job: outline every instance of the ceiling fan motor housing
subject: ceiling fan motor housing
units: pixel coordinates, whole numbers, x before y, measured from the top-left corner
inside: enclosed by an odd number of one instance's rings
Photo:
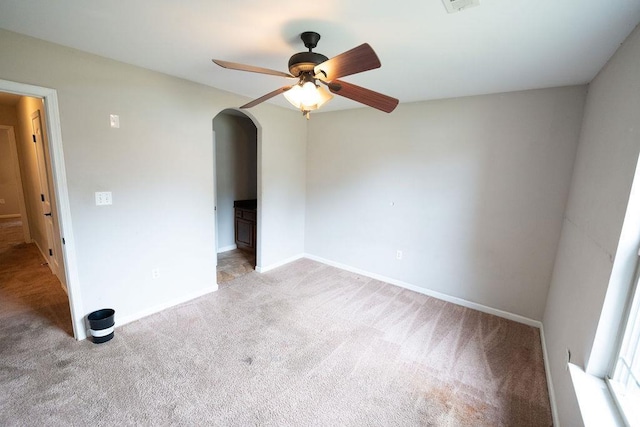
[[[289,72],[295,77],[299,77],[301,73],[305,72],[312,71],[316,65],[320,64],[328,60],[327,56],[314,52],[300,52],[293,55],[290,59],[288,65]]]
[[[313,71],[314,67],[319,64],[328,60],[326,56],[311,51],[316,47],[321,37],[317,32],[309,31],[301,33],[300,37],[304,44],[309,50],[308,52],[301,52],[293,55],[290,59],[288,65],[289,71],[293,76],[300,77],[302,73]]]

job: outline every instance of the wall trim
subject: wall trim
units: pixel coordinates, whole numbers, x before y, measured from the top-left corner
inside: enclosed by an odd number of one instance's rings
[[[543,360],[545,369],[548,392],[550,402],[553,424],[555,426],[559,426],[559,421],[558,412],[555,395],[553,384],[552,380],[551,371],[544,332],[544,327],[541,322],[540,329],[540,336],[542,348],[543,356]]]
[[[215,285],[206,287],[198,291],[154,306],[124,317],[119,317],[116,309],[115,323],[115,327],[118,328],[127,324],[141,319],[165,310],[214,292],[219,289],[217,284]],[[86,331],[88,334],[88,325],[85,325]]]
[[[305,258],[307,256],[304,254],[299,254],[294,256],[273,264],[269,265],[270,266],[263,267],[256,265],[255,270],[259,273],[264,273],[266,272],[285,265],[292,262],[302,258]]]
[[[304,257],[315,261],[335,267],[381,281],[432,297],[458,305],[490,314],[540,329],[542,326],[542,322],[519,315],[490,307],[477,303],[431,290],[381,275],[356,268],[347,265],[310,254],[305,253]]]
[[[8,219],[17,218],[21,218],[21,215],[19,214],[7,214],[3,215],[0,215],[0,219]]]
[[[227,246],[219,248],[218,247],[217,253],[222,253],[230,251],[237,249],[237,245],[235,244]]]

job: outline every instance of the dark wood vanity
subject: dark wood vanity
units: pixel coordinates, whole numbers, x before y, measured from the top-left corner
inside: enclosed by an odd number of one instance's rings
[[[242,200],[234,201],[234,216],[235,243],[239,249],[255,252],[256,248],[256,235],[257,213],[257,200]]]

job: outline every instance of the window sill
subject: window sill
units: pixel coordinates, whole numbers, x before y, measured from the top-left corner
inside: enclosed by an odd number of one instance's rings
[[[625,426],[619,413],[615,402],[604,380],[588,374],[581,368],[576,365],[569,363],[569,369],[574,388],[576,394],[585,427],[595,426],[599,427],[608,426]]]

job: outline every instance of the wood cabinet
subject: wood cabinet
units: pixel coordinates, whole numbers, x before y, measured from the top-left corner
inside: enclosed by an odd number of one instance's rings
[[[255,200],[234,201],[235,233],[235,242],[238,248],[255,252],[256,246],[256,205]]]

